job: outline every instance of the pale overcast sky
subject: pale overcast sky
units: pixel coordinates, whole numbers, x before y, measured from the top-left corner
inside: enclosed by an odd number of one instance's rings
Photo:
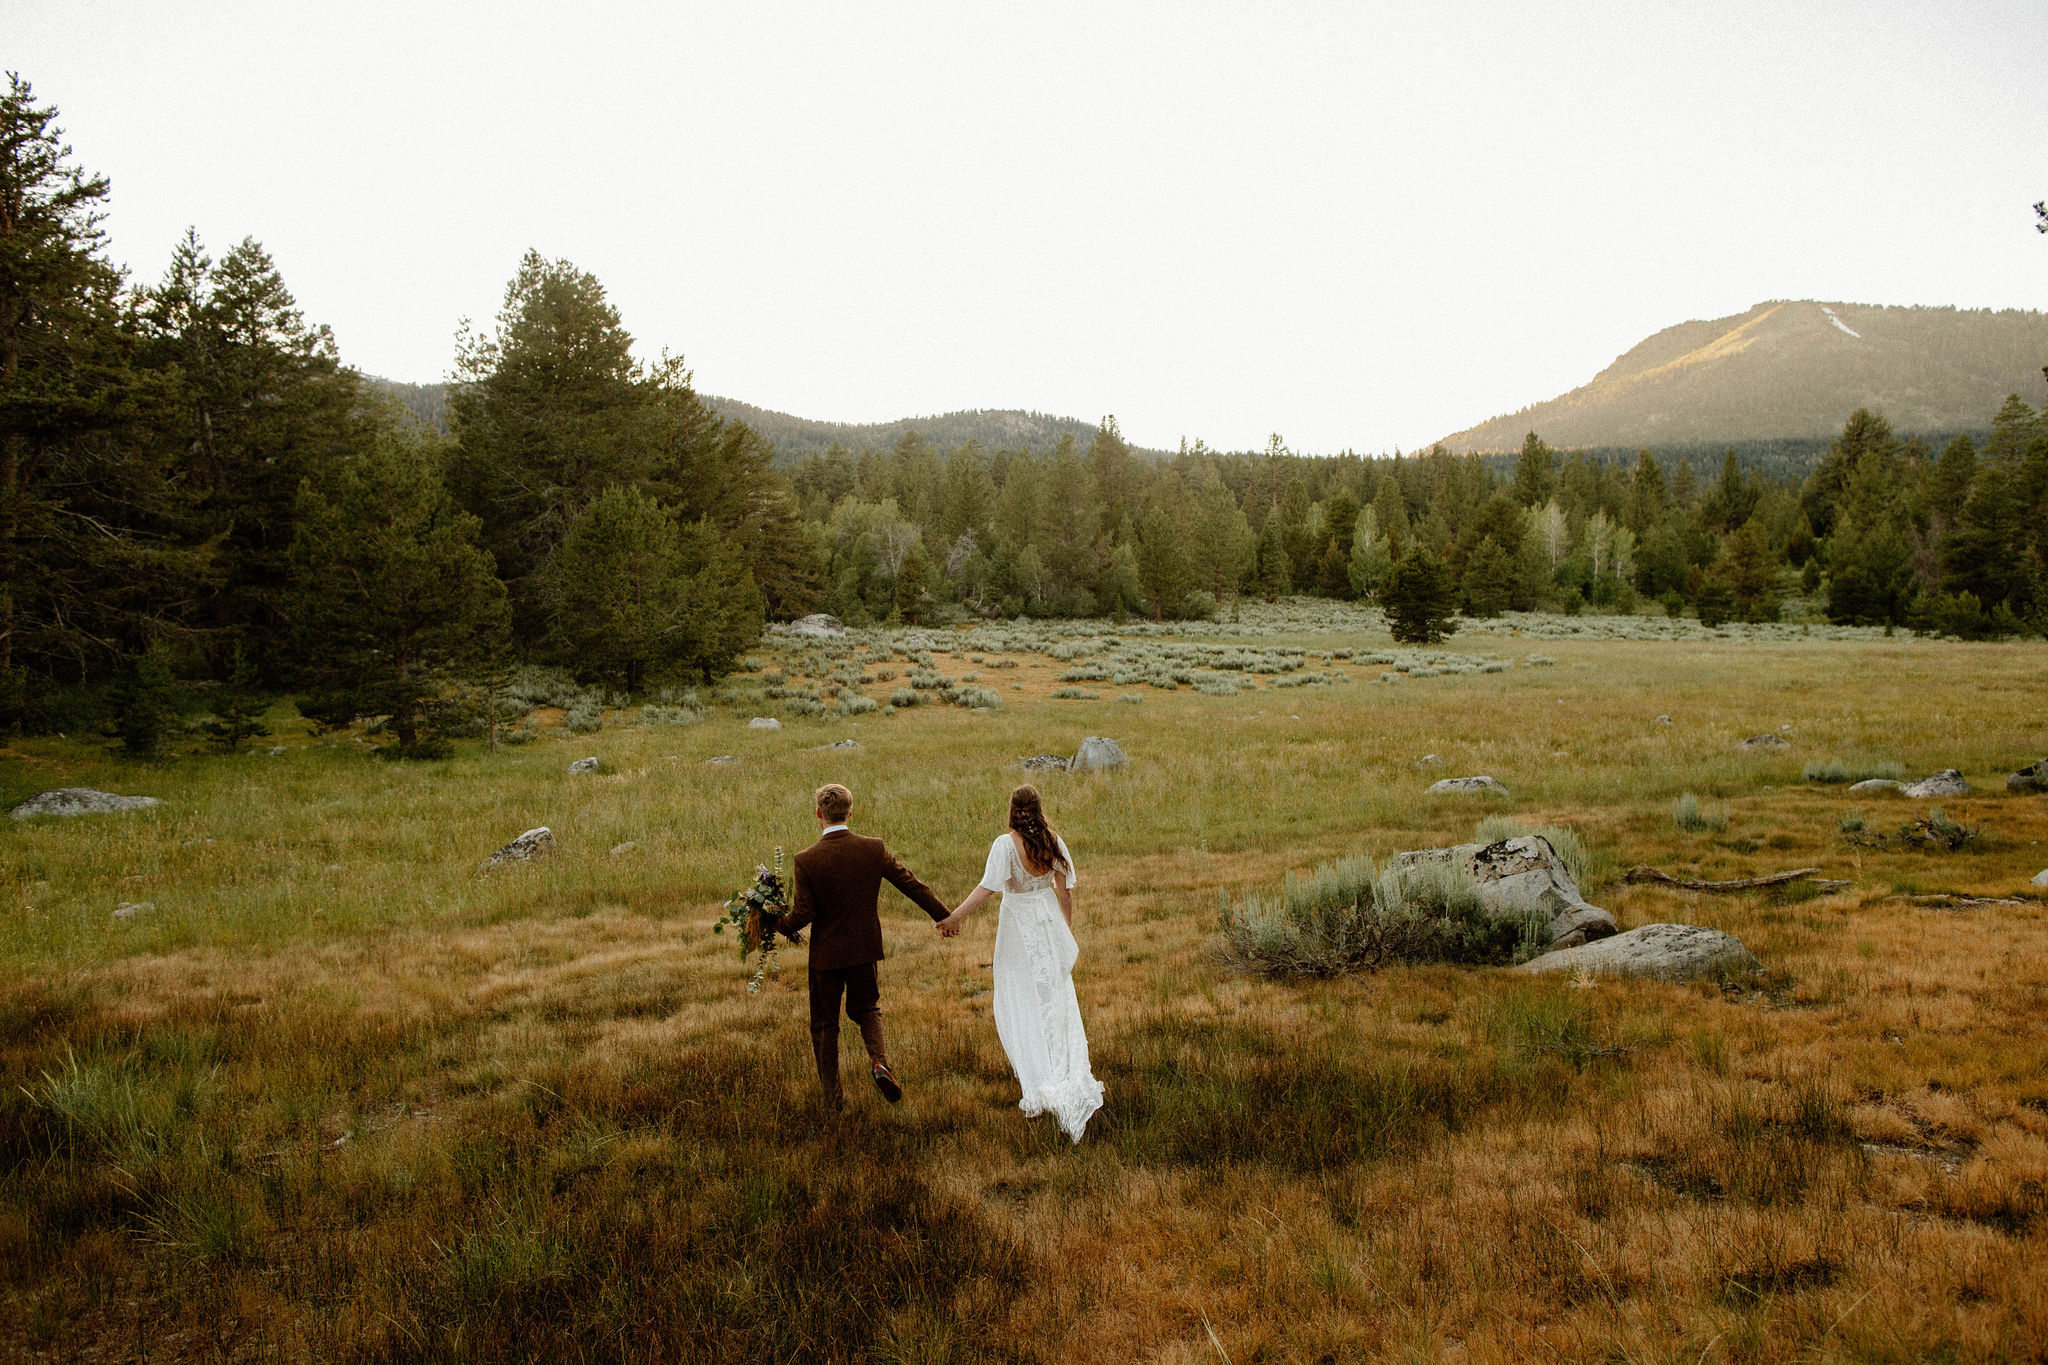
[[[309,317],[332,325],[349,364],[401,380],[444,378],[460,318],[490,319],[525,248],[569,259],[600,277],[646,354],[682,352],[703,390],[810,417],[861,422],[972,407],[1024,407],[1090,419],[1113,413],[1137,443],[1258,447],[1272,431],[1303,452],[1404,449],[1576,386],[1651,331],[1777,298],[2048,308],[2048,249],[2028,206],[2048,195],[2048,4],[1118,4],[1044,5],[106,4],[0,0],[1,59],[58,106],[81,163],[112,177],[112,256],[152,280],[187,224],[217,251],[248,234],[270,249]]]

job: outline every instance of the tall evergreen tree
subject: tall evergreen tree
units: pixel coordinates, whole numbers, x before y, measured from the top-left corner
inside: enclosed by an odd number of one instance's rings
[[[296,643],[295,665],[306,694],[301,711],[329,724],[342,724],[356,716],[387,716],[405,754],[432,754],[437,747],[424,716],[449,682],[490,653],[507,624],[506,593],[480,540],[479,521],[457,507],[442,485],[429,452],[412,432],[384,433],[365,454],[338,463],[301,486],[296,536],[288,554],[293,576],[285,603]]]
[[[1518,457],[1513,487],[1513,497],[1523,506],[1540,505],[1550,497],[1554,478],[1552,449],[1532,430],[1526,437]]]
[[[1448,573],[1433,552],[1421,546],[1413,548],[1396,563],[1388,575],[1381,597],[1390,632],[1397,643],[1423,644],[1436,643],[1457,630],[1454,617],[1455,595]]]

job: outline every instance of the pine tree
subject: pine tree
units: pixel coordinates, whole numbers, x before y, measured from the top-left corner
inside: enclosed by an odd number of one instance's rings
[[[601,682],[637,694],[653,681],[671,678],[691,680],[728,671],[735,656],[759,631],[762,621],[761,599],[736,551],[708,521],[681,526],[668,511],[639,489],[615,487],[604,490],[564,538],[551,570],[549,651],[582,681]]]
[[[1420,545],[1402,557],[1388,575],[1381,597],[1394,641],[1405,644],[1436,643],[1455,631],[1454,595],[1448,574],[1434,554]]]
[[[1162,509],[1154,507],[1144,515],[1135,557],[1137,573],[1147,597],[1151,600],[1155,620],[1162,619],[1168,612],[1178,613],[1181,603],[1193,586],[1193,574],[1186,551],[1184,530],[1174,524]]]
[[[213,707],[213,717],[202,727],[224,752],[235,753],[246,740],[267,735],[271,731],[264,718],[269,702],[258,690],[258,676],[241,643],[237,641],[232,649],[230,677],[217,694]]]
[[[1511,602],[1516,588],[1516,571],[1513,559],[1492,535],[1483,537],[1466,560],[1462,583],[1467,609],[1471,615],[1478,617],[1497,617]]]
[[[1277,512],[1268,512],[1257,543],[1257,581],[1268,602],[1274,602],[1291,587],[1291,566],[1284,548],[1281,518]]]
[[[122,750],[130,756],[148,758],[160,756],[169,730],[179,709],[182,694],[173,676],[167,653],[159,643],[120,661],[110,693],[111,729]]]
[[[1745,622],[1770,622],[1779,619],[1781,604],[1775,585],[1777,561],[1754,520],[1745,522],[1725,544],[1723,577],[1730,591],[1730,609],[1737,620]]]
[[[506,593],[479,541],[478,521],[454,505],[416,434],[385,432],[364,455],[343,462],[302,486],[297,508],[298,532],[288,555],[293,575],[286,601],[295,639],[298,676],[306,691],[300,710],[329,724],[344,724],[352,717],[385,715],[405,755],[431,756],[443,747],[424,724],[424,713],[448,682],[489,653],[507,625]]]
[[[918,623],[927,603],[928,561],[919,541],[911,546],[896,576],[894,587],[894,608],[914,625]]]
[[[1514,499],[1523,506],[1540,505],[1550,497],[1554,481],[1552,449],[1532,430],[1526,436],[1518,458],[1512,492]]]

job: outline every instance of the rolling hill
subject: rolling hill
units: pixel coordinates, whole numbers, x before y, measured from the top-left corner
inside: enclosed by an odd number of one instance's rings
[[[1577,390],[1445,437],[1441,444],[1456,452],[1513,451],[1532,429],[1556,447],[1627,447],[1822,439],[1838,431],[1846,415],[1860,406],[1881,410],[1903,434],[1985,429],[2005,397],[2016,392],[2037,401],[2048,356],[2048,314],[2034,311],[1896,307],[1780,300],[1761,303],[1739,316],[1678,324],[1642,341]]]
[[[1053,453],[1062,436],[1071,436],[1084,451],[1097,428],[1092,422],[1019,410],[971,410],[867,424],[816,421],[766,409],[734,399],[700,393],[701,400],[722,417],[746,423],[775,447],[777,464],[791,464],[810,453],[822,453],[836,443],[851,452],[891,449],[907,432],[916,431],[944,453],[975,439],[989,453],[1001,449],[1040,455]],[[447,385],[440,383],[412,384],[365,374],[366,382],[403,405],[421,425],[438,432],[447,430]],[[1131,447],[1140,456],[1164,456],[1167,452]]]

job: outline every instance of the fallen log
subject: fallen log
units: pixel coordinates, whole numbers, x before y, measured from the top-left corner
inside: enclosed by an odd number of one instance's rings
[[[1949,910],[1958,910],[1991,907],[2031,907],[2037,903],[2028,899],[2013,897],[1983,897],[1960,895],[1937,894],[1933,895],[1908,897],[1909,903],[1922,908]]]
[[[1801,880],[1813,880],[1826,891],[1843,890],[1851,883],[1818,878],[1819,868],[1810,867],[1745,879],[1711,881],[1680,878],[1646,865],[1636,865],[1624,875],[1628,883],[1651,882],[1673,886],[1683,889],[1716,893],[1729,893],[1775,886]]]

